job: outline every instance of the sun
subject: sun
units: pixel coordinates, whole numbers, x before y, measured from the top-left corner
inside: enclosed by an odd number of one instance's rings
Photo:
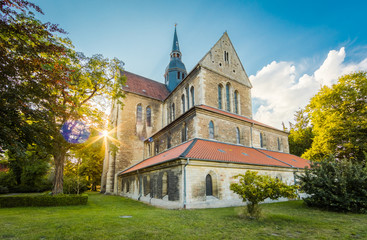
[[[109,134],[107,130],[103,130],[102,133],[103,138],[104,137],[108,137],[108,133]]]

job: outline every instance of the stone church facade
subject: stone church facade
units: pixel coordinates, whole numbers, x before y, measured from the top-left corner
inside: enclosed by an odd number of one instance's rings
[[[122,99],[123,106],[114,102],[110,122],[115,131],[115,136],[118,141],[117,151],[108,150],[104,160],[101,190],[107,194],[116,194],[167,208],[195,208],[237,206],[243,204],[238,196],[231,192],[229,188],[230,183],[234,181],[233,176],[251,170],[277,177],[289,184],[295,184],[295,173],[309,166],[309,162],[296,156],[289,154],[288,137],[287,133],[252,119],[251,83],[226,32],[188,74],[186,70],[179,47],[176,29],[175,30],[170,60],[165,73],[165,84],[160,83],[126,71],[122,73],[128,78],[124,90],[126,98]]]

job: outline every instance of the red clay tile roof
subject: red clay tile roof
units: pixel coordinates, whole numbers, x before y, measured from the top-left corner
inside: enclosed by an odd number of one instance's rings
[[[157,82],[153,80],[137,75],[127,71],[122,72],[127,78],[126,84],[123,88],[124,91],[130,92],[145,96],[163,101],[169,94],[169,92],[165,84]]]
[[[248,164],[265,165],[275,166],[290,167],[290,166],[284,163],[268,157],[255,149],[243,146],[212,141],[202,140],[197,140],[193,147],[191,149],[185,156],[187,158],[207,160],[218,161],[231,162]]]
[[[285,153],[281,152],[270,151],[268,150],[258,149],[258,151],[259,151],[274,158],[278,159],[284,162],[285,163],[292,165],[292,167],[299,168],[311,167],[310,166],[310,162],[307,160],[299,157],[295,155]]]
[[[123,173],[127,173],[150,166],[156,165],[156,164],[168,161],[169,160],[173,160],[179,158],[182,153],[189,147],[193,140],[192,140],[185,143],[161,153],[153,157],[144,160],[135,165],[134,165],[130,168],[126,169]]]
[[[303,168],[311,166],[308,161],[297,156],[285,153],[259,149],[237,145],[201,139],[194,139],[161,153],[153,157],[146,159],[135,165],[121,172],[120,174],[124,174],[130,172],[140,169],[155,165],[168,161],[180,158],[188,158],[197,160],[212,161],[237,163],[246,164],[268,166],[295,168]]]
[[[229,116],[242,120],[244,120],[248,122],[253,123],[257,125],[258,125],[270,128],[280,131],[279,129],[273,127],[262,123],[252,119],[247,118],[243,116],[232,113],[222,110],[205,105],[200,105],[196,107],[208,110],[214,112]]]

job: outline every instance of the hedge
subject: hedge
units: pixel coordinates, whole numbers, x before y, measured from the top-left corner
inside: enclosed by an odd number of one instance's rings
[[[70,195],[63,194],[54,196],[50,195],[18,195],[4,196],[0,196],[0,208],[18,207],[49,206],[57,206],[80,205],[86,205],[88,200],[88,195],[84,194],[78,195],[74,194]]]

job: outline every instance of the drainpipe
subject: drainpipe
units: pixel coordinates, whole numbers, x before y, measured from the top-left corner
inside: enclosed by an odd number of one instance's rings
[[[298,170],[293,172],[294,180],[294,185],[296,185],[296,181],[297,183],[296,178],[296,173],[299,172],[299,168],[296,169]],[[298,198],[300,198],[298,188],[297,191]]]
[[[184,194],[183,198],[184,196],[183,204],[183,208],[186,209],[186,167],[189,163],[189,158],[187,158],[187,161],[185,165],[184,166]]]
[[[251,137],[251,147],[253,147],[253,129],[254,123],[252,123],[251,128],[251,135],[250,133]]]

